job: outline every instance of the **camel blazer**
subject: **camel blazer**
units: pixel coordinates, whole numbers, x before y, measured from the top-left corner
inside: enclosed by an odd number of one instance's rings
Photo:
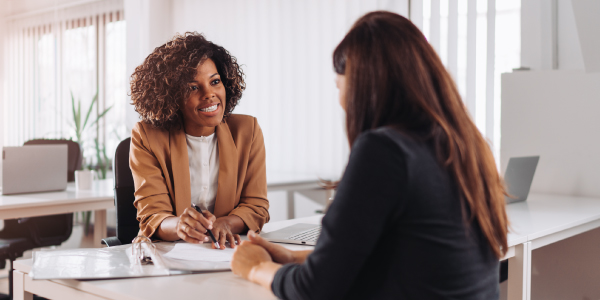
[[[140,229],[145,236],[152,237],[164,219],[171,216],[180,216],[186,208],[191,207],[191,194],[189,164],[186,137],[183,129],[167,131],[163,129],[158,129],[139,121],[132,130],[130,154],[130,167],[132,171],[135,187],[135,202]],[[259,232],[269,219],[267,192],[264,138],[255,117],[231,114],[229,118],[216,127],[216,133],[219,155],[219,166],[218,185],[214,211],[216,217],[235,215],[241,218],[250,230]]]

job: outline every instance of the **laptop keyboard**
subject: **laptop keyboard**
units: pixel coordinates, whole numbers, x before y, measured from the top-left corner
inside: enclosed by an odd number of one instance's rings
[[[316,242],[321,232],[321,226],[316,227],[293,235],[288,237],[287,239],[292,240],[303,241],[312,242]]]

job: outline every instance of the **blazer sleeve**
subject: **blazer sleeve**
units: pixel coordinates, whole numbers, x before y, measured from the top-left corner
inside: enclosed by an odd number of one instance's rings
[[[260,232],[264,224],[269,221],[269,203],[267,199],[266,162],[266,158],[263,134],[261,129],[255,117],[253,119],[253,136],[248,161],[247,171],[244,179],[239,203],[237,207],[230,212],[229,215],[235,215],[241,218],[249,229],[255,232]]]
[[[137,218],[142,233],[147,237],[152,237],[164,219],[173,216],[173,208],[167,187],[166,181],[162,173],[161,167],[158,160],[149,145],[147,134],[143,127],[138,122],[132,131],[130,154],[130,166],[134,180],[135,190],[135,198],[134,205],[137,209]]]

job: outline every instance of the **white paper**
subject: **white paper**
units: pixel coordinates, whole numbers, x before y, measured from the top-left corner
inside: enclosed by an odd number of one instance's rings
[[[227,248],[223,250],[217,249],[212,249],[211,243],[198,244],[194,244],[183,242],[178,242],[167,252],[162,254],[164,257],[182,260],[195,261],[218,262],[228,262],[232,260],[234,249],[230,248]]]

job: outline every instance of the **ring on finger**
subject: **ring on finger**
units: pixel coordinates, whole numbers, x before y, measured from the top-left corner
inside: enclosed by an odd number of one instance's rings
[[[184,223],[183,231],[187,233],[187,230],[189,226],[185,224]]]

